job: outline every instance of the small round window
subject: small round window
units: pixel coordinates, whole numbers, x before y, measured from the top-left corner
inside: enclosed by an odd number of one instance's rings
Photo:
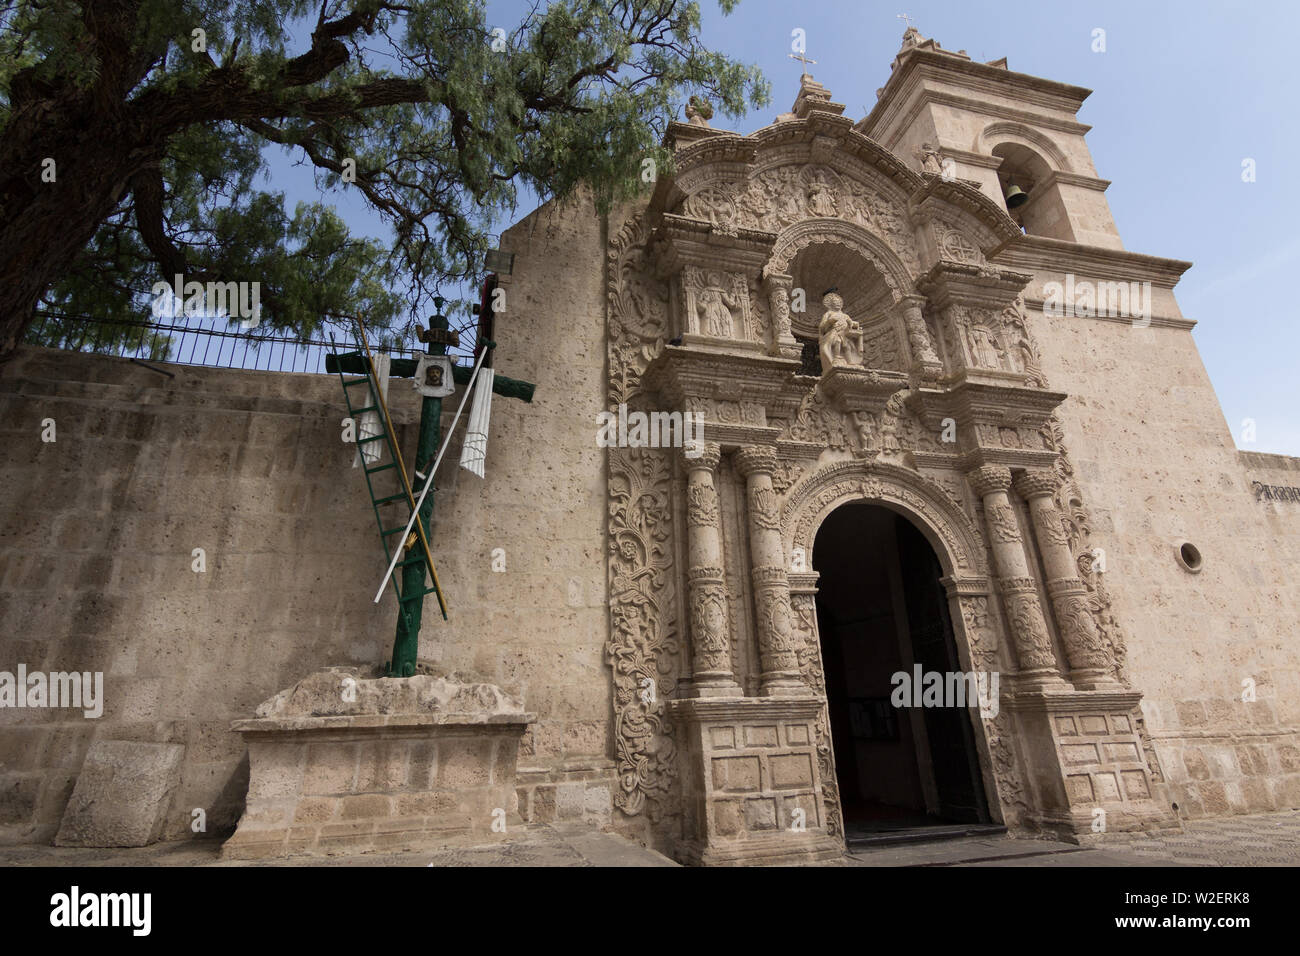
[[[1188,572],[1195,573],[1201,570],[1203,562],[1202,555],[1192,543],[1184,541],[1179,543],[1175,552],[1180,565]]]

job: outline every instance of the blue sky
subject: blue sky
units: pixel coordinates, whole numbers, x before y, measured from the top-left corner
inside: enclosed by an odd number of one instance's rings
[[[713,0],[702,0],[703,38],[708,46],[761,67],[774,88],[772,105],[733,124],[715,116],[714,124],[745,132],[765,125],[794,101],[801,65],[789,59],[791,30],[805,30],[811,71],[856,120],[869,111],[900,45],[905,11],[922,34],[983,61],[1007,56],[1010,69],[1093,89],[1078,118],[1094,127],[1087,137],[1099,176],[1113,182],[1106,195],[1126,249],[1194,262],[1174,291],[1184,314],[1200,323],[1193,334],[1239,448],[1300,456],[1300,419],[1297,415],[1300,330],[1288,281],[1300,271],[1300,190],[1294,177],[1294,160],[1300,154],[1295,37],[1300,31],[1300,4],[1285,2],[1232,5],[1199,1],[1074,3],[1042,0],[895,0],[887,5],[846,0],[742,0],[730,16],[722,16]],[[357,231],[386,234],[355,196],[332,192],[328,196]],[[272,159],[276,186],[295,198],[315,198],[309,175]],[[517,2],[489,2],[489,22],[513,30],[525,5]],[[1256,182],[1242,182],[1242,159],[1256,160]],[[1106,30],[1106,52],[1092,52],[1092,31]],[[1255,442],[1243,441],[1242,422],[1254,419]],[[526,202],[513,219],[523,218],[534,206]]]

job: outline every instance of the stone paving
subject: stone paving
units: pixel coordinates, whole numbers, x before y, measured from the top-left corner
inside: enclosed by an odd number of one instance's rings
[[[860,867],[1028,866],[1041,867],[1227,866],[1300,866],[1300,810],[1187,822],[1182,835],[1118,837],[1105,845],[1089,847],[1044,840],[980,837],[852,850],[832,865]],[[208,840],[160,844],[134,849],[91,849],[32,846],[0,847],[0,866],[403,866],[530,867],[677,866],[666,857],[612,833],[603,833],[580,824],[550,825],[526,826],[501,843],[457,846],[402,853],[373,853],[251,862],[219,860],[220,841]]]

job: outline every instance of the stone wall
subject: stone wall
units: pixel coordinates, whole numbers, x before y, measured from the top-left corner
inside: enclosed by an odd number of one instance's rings
[[[1071,393],[1061,412],[1067,445],[1092,521],[1093,539],[1105,549],[1106,581],[1128,639],[1128,675],[1144,696],[1143,706],[1163,769],[1182,814],[1198,817],[1300,806],[1300,666],[1295,649],[1300,630],[1300,591],[1294,573],[1300,562],[1300,503],[1258,502],[1250,481],[1300,486],[1297,460],[1238,452],[1189,330],[1161,322],[1181,319],[1170,296],[1148,329],[1122,321],[1076,317],[1047,318],[1030,307],[1050,386]],[[1200,571],[1187,571],[1176,556],[1182,542],[1189,542],[1201,553]],[[1254,682],[1255,702],[1241,699],[1246,680]]]
[[[230,724],[305,675],[328,665],[379,664],[391,651],[396,611],[393,595],[371,603],[384,566],[376,526],[352,447],[341,442],[344,406],[337,376],[252,372],[168,365],[172,379],[121,359],[28,348],[0,372],[0,467],[5,506],[0,517],[0,671],[103,671],[105,703],[98,720],[68,709],[0,709],[0,840],[43,841],[54,836],[92,739],[183,744],[180,779],[167,811],[163,838],[191,837],[192,809],[205,810],[208,833],[229,832],[242,810],[248,774],[245,746]],[[499,372],[538,384],[533,404],[495,397],[485,480],[456,467],[463,421],[442,467],[433,531],[434,555],[451,610],[447,623],[427,601],[419,656],[444,670],[466,672],[516,693],[538,717],[520,746],[521,807],[562,803],[566,815],[609,821],[614,773],[607,752],[609,685],[603,657],[606,630],[603,457],[595,444],[595,411],[602,407],[604,366],[602,224],[589,209],[547,207],[517,225],[504,240],[518,255],[495,332]],[[403,449],[413,450],[419,406],[415,392],[395,378],[389,394]],[[490,571],[494,548],[504,548],[505,573]],[[56,441],[42,442],[43,420],[54,419]],[[205,549],[206,571],[192,571],[195,548]],[[456,405],[447,401],[446,428]]]

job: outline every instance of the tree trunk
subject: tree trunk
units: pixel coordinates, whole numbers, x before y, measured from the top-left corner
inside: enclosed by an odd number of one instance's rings
[[[0,365],[9,360],[31,322],[39,299],[70,267],[123,196],[130,176],[155,158],[154,153],[124,144],[130,132],[102,115],[94,122],[89,104],[46,100],[14,117],[0,146],[0,264]],[[54,159],[53,182],[43,181],[47,158]]]

